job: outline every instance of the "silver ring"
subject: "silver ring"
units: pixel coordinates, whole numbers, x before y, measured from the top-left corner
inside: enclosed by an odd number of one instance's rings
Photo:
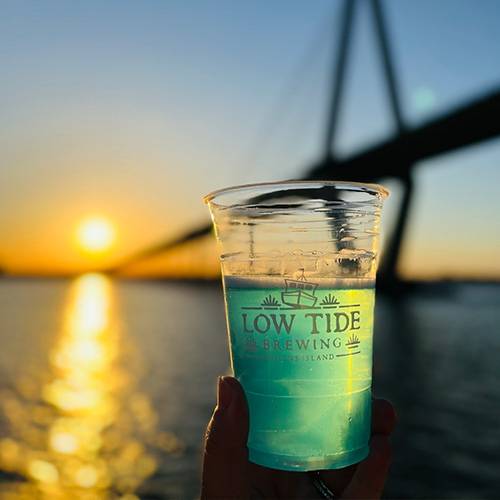
[[[323,498],[330,500],[334,500],[335,496],[333,493],[321,478],[319,472],[315,472],[311,474],[312,480],[313,485]]]

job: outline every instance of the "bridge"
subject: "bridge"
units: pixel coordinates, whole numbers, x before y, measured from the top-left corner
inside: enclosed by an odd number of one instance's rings
[[[374,31],[374,36],[383,72],[390,113],[394,123],[394,132],[391,138],[345,158],[339,158],[333,146],[338,129],[339,113],[343,102],[347,67],[350,59],[355,12],[362,0],[344,0],[339,25],[335,27],[339,34],[332,63],[331,92],[328,117],[325,127],[324,145],[318,161],[304,169],[303,179],[344,180],[367,182],[394,179],[401,183],[403,191],[395,226],[389,239],[380,268],[378,280],[382,286],[395,287],[400,281],[397,270],[400,253],[405,234],[414,191],[414,173],[419,166],[419,162],[500,136],[500,87],[474,97],[460,106],[428,121],[417,127],[410,128],[405,121],[401,103],[400,93],[382,1],[378,0],[368,0]],[[163,240],[130,256],[108,271],[118,273],[143,260],[161,254],[188,242],[194,241],[210,233],[211,225],[207,223],[194,228],[175,238]]]

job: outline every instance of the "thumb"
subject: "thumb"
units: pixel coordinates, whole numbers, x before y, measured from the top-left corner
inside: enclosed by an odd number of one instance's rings
[[[238,381],[232,377],[219,377],[216,407],[207,428],[205,439],[201,499],[205,500],[229,498],[234,499],[243,499],[249,496],[247,448],[246,447],[248,432],[248,411],[244,392]]]

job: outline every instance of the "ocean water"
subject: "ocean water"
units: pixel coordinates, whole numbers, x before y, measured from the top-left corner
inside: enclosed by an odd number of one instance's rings
[[[100,499],[117,498],[195,499],[198,491],[203,431],[214,405],[216,377],[230,369],[221,286],[133,281],[111,281],[98,275],[87,275],[74,280],[2,279],[0,285],[0,498]],[[397,300],[377,296],[374,344],[374,392],[392,400],[398,410],[399,424],[393,438],[394,461],[385,492],[386,498],[497,498],[500,487],[500,427],[497,422],[500,411],[500,287],[482,285],[461,285],[445,288],[427,288]]]

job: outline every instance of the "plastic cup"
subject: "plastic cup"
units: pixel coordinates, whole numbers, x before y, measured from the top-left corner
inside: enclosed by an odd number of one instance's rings
[[[214,192],[204,198],[211,212],[220,249],[232,370],[244,388],[250,415],[250,428],[248,440],[249,459],[254,463],[277,469],[299,471],[340,468],[359,462],[367,456],[371,421],[372,341],[379,226],[382,203],[388,192],[379,185],[328,181],[291,181],[234,187]]]

